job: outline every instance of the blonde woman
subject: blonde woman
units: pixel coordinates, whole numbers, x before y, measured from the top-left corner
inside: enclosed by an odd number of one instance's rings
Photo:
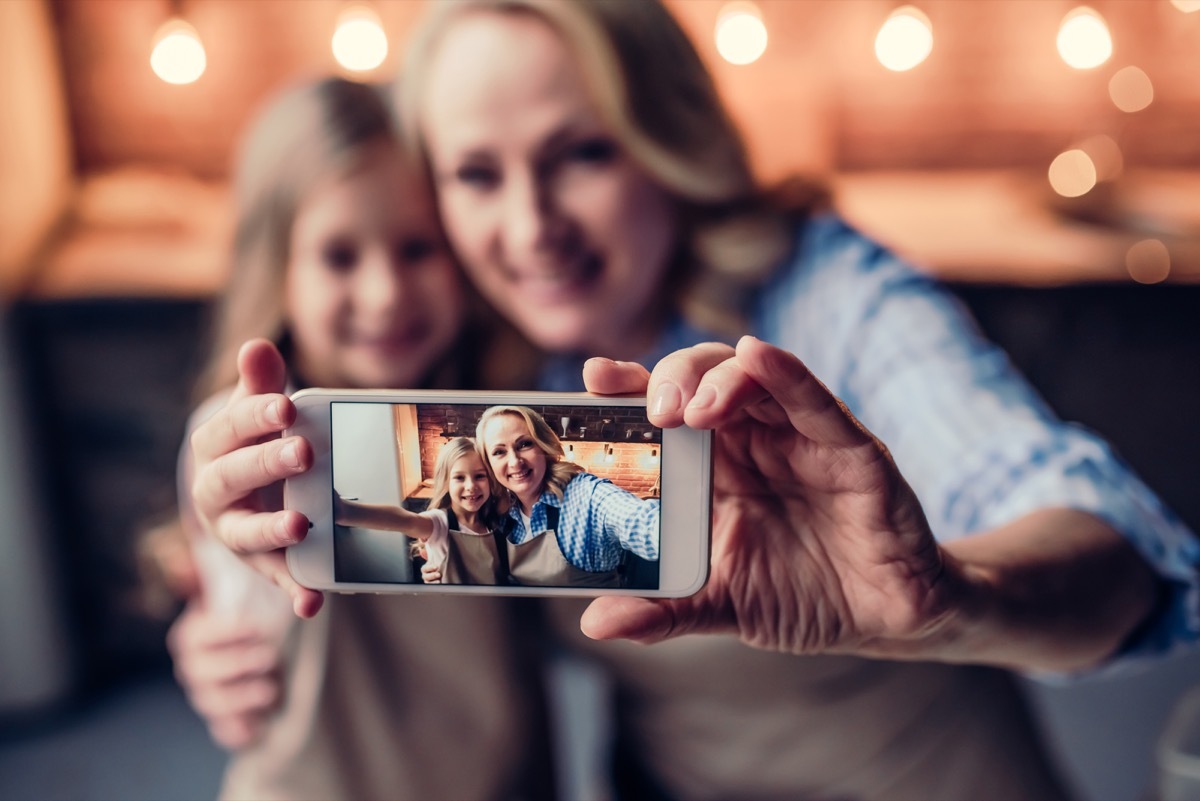
[[[657,499],[644,500],[566,460],[558,437],[540,414],[525,406],[498,406],[487,408],[477,424],[476,443],[480,457],[486,460],[497,483],[509,493],[506,547],[508,568],[514,583],[526,585],[607,587],[621,586],[622,555],[628,551],[650,562],[658,561],[660,505]]]
[[[619,774],[630,797],[1062,798],[1059,786],[1005,667],[1075,671],[1158,644],[1196,637],[1197,558],[1190,536],[1095,436],[1059,422],[939,287],[822,209],[820,189],[799,182],[774,192],[757,185],[703,63],[668,12],[653,0],[462,0],[431,4],[409,47],[400,110],[429,166],[448,239],[473,284],[501,315],[553,358],[538,380],[543,389],[577,389],[586,355],[616,359],[587,364],[593,391],[647,391],[652,422],[716,428],[713,580],[698,596],[673,603],[601,598],[583,619],[589,635],[663,642],[650,649],[578,636],[578,608],[562,613],[561,632],[611,668],[617,680]],[[231,535],[242,550],[262,550],[262,541]]]

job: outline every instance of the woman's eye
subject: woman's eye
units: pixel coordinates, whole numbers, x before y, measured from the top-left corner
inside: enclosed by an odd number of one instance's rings
[[[358,263],[359,257],[357,249],[350,244],[334,242],[327,245],[321,250],[321,260],[327,267],[340,272],[350,270]]]
[[[616,154],[616,146],[611,140],[604,138],[585,139],[568,148],[566,152],[567,157],[574,161],[595,164],[603,164],[612,161]]]

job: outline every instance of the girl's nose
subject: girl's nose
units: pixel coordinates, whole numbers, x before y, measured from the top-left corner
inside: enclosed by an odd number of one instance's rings
[[[392,259],[391,254],[380,248],[370,252],[361,266],[355,296],[360,309],[369,313],[384,314],[393,312],[399,308],[405,293],[405,277],[402,269]]]

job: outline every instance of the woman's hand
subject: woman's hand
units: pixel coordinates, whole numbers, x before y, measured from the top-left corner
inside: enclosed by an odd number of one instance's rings
[[[583,375],[590,391],[611,394],[646,391],[651,422],[662,427],[688,426],[714,430],[714,493],[711,573],[705,588],[690,598],[669,601],[607,596],[593,601],[580,623],[586,635],[601,639],[619,637],[651,642],[691,632],[734,632],[750,645],[795,653],[848,652],[898,655],[920,649],[941,630],[962,589],[934,539],[918,502],[886,450],[792,354],[746,336],[735,349],[715,344],[698,345],[666,357],[649,376],[641,366],[598,359],[589,360]]]
[[[201,526],[290,595],[297,616],[313,617],[322,605],[322,593],[299,586],[287,569],[283,548],[301,541],[307,533],[309,522],[300,512],[282,510],[281,480],[308,470],[314,461],[310,443],[299,437],[280,438],[280,433],[295,420],[295,407],[285,395],[286,373],[283,359],[272,343],[259,339],[245,343],[238,355],[239,382],[224,407],[195,430],[190,439],[192,467],[191,501]]]

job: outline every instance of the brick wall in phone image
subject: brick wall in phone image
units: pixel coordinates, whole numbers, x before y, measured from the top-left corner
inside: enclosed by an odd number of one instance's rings
[[[533,406],[561,438],[567,460],[575,462],[587,471],[604,478],[642,498],[659,497],[659,467],[661,463],[661,431],[647,422],[644,410],[638,407]],[[435,461],[440,450],[449,439],[459,436],[474,436],[476,425],[486,406],[451,404],[421,404],[418,408],[417,419],[421,452],[421,469],[426,481],[431,483]],[[568,420],[564,437],[562,420]]]

